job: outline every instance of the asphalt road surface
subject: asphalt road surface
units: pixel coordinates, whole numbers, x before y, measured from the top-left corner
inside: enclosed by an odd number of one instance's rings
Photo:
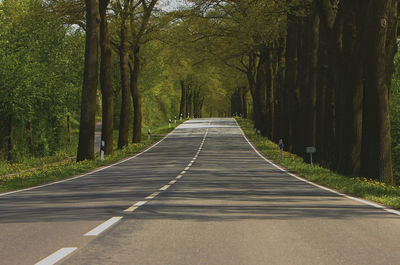
[[[400,216],[387,211],[318,187],[287,174],[258,155],[249,144],[233,119],[195,119],[184,123],[165,139],[149,150],[140,155],[111,167],[74,179],[38,188],[0,196],[0,264],[97,264],[271,264],[400,264]]]

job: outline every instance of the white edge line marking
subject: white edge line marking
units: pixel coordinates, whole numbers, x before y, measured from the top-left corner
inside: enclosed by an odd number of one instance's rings
[[[182,175],[186,173],[186,171],[184,169],[180,174]]]
[[[190,169],[190,167],[188,166],[184,169],[185,171]]]
[[[54,264],[60,260],[67,256],[77,249],[76,247],[70,247],[66,248],[62,248],[52,254],[44,259],[43,259],[37,263],[34,264],[36,265],[50,265]]]
[[[99,225],[97,227],[85,234],[85,236],[96,236],[98,235],[113,225],[119,221],[124,217],[120,216],[117,216],[119,217],[113,217],[111,218]]]
[[[171,185],[176,183],[176,180],[172,180],[167,184]]]
[[[161,139],[153,144],[149,147],[141,152],[133,156],[123,160],[107,166],[96,169],[87,173],[70,178],[58,181],[45,184],[28,188],[23,189],[4,193],[0,193],[0,197],[3,196],[20,192],[32,190],[44,187],[61,183],[69,181],[93,174],[100,171],[104,170],[119,164],[123,163],[139,156],[153,148],[170,136],[177,128],[183,124],[182,122],[182,124],[178,126],[173,130]]]
[[[384,210],[387,212],[392,213],[398,215],[400,215],[400,211],[395,210],[382,205],[377,204],[369,201],[351,196],[345,194],[331,189],[320,185],[310,181],[291,173],[277,165],[263,156],[253,145],[248,139],[244,132],[235,119],[236,123],[241,132],[242,135],[255,152],[264,160],[278,169],[291,176],[299,180],[307,183],[319,188],[330,192],[360,203],[364,204],[380,209]]]
[[[179,175],[175,178],[178,179],[182,178],[182,175]]]
[[[161,188],[159,189],[163,191],[169,188],[170,186],[171,185],[166,185]]]
[[[188,167],[191,167],[193,163],[194,162],[192,162],[188,164]]]

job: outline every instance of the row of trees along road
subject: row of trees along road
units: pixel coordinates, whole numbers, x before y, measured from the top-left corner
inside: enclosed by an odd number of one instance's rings
[[[129,141],[138,142],[143,132],[167,122],[169,118],[179,117],[179,113],[200,116],[204,113],[211,115],[227,115],[229,106],[229,92],[216,73],[216,68],[200,62],[201,54],[190,52],[174,45],[174,30],[177,26],[178,12],[169,13],[161,10],[156,1],[96,1],[87,3],[82,0],[5,0],[0,2],[0,101],[1,105],[0,148],[1,166],[24,161],[31,163],[30,158],[44,157],[53,161],[67,157],[78,144],[77,132],[81,123],[81,140],[78,159],[90,159],[93,155],[94,114],[102,116],[102,139],[106,142],[105,150],[108,155],[116,148],[123,148]],[[182,87],[186,92],[184,108],[180,113],[180,94]]]
[[[115,46],[119,53],[120,61],[121,84],[122,98],[119,129],[118,148],[126,146],[129,142],[128,138],[131,101],[132,95],[134,106],[134,129],[132,142],[139,142],[141,138],[142,124],[141,99],[138,87],[138,78],[140,66],[140,56],[139,56],[141,41],[148,31],[148,25],[157,0],[146,1],[142,0],[103,1],[91,0],[86,0],[86,43],[84,79],[82,92],[80,128],[77,161],[94,158],[94,142],[96,95],[98,75],[98,60],[99,56],[98,47],[101,46],[100,59],[100,78],[103,97],[103,119],[102,140],[105,141],[105,155],[110,154],[113,149],[113,106],[111,82],[111,45]],[[110,4],[112,9],[111,14],[115,16],[119,24],[119,40],[111,40],[108,29],[108,8]]]
[[[129,143],[128,135],[132,102],[134,111],[132,143],[140,142],[142,133],[142,98],[138,85],[142,57],[140,53],[144,45],[152,41],[157,41],[168,45],[168,51],[163,51],[162,57],[168,62],[164,67],[174,79],[178,79],[182,92],[179,114],[192,117],[201,117],[203,112],[203,104],[205,100],[210,102],[209,106],[219,101],[219,107],[206,109],[210,113],[227,114],[226,107],[216,95],[224,96],[226,92],[221,87],[219,80],[211,74],[214,68],[198,60],[201,55],[179,50],[177,45],[173,46],[176,34],[185,32],[179,28],[179,17],[188,12],[187,11],[167,13],[157,8],[157,0],[123,0],[118,1],[85,1],[86,22],[82,22],[86,30],[85,70],[82,90],[80,130],[77,161],[94,158],[93,146],[94,142],[95,114],[98,66],[100,62],[100,83],[102,94],[103,123],[102,132],[102,138],[105,142],[105,155],[111,154],[113,148],[113,101],[111,85],[111,61],[112,49],[119,54],[120,74],[121,104],[118,133],[118,148],[122,148]],[[83,2],[76,1],[76,10],[71,10],[69,1],[53,0],[54,9],[76,24],[80,22],[73,15],[80,12],[76,11]],[[109,26],[114,34],[109,33]],[[97,48],[100,47],[100,56]]]
[[[194,42],[197,50],[201,50],[205,58],[243,74],[248,80],[247,86],[252,98],[255,127],[264,135],[275,141],[283,138],[287,149],[306,158],[305,146],[317,146],[319,164],[347,175],[359,175],[393,184],[389,108],[391,80],[393,69],[393,60],[397,47],[396,43],[398,24],[398,1],[390,0],[375,1],[371,0],[336,0],[238,1],[209,1],[193,1],[190,18],[183,19],[188,30],[189,47]],[[232,98],[232,110],[246,114],[243,88],[238,87]]]
[[[305,146],[316,146],[318,164],[348,175],[359,175],[393,184],[389,105],[394,54],[397,50],[398,0],[285,0],[190,0],[186,6],[177,11],[167,12],[160,10],[160,0],[2,0],[0,4],[0,71],[1,137],[0,154],[6,150],[9,160],[13,160],[13,150],[27,146],[30,152],[47,154],[50,145],[55,151],[63,140],[64,130],[69,130],[71,120],[80,115],[80,124],[77,160],[93,159],[96,106],[99,86],[101,92],[102,138],[105,142],[105,154],[111,154],[113,150],[113,130],[118,129],[118,149],[129,144],[129,126],[133,127],[132,142],[140,141],[143,119],[149,119],[149,106],[157,108],[159,112],[187,116],[225,116],[230,112],[253,118],[257,130],[275,142],[282,138],[287,149],[308,159],[305,153]],[[85,36],[86,41],[84,53],[82,41]]]

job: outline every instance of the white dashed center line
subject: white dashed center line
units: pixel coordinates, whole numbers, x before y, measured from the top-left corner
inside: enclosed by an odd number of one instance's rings
[[[67,248],[62,248],[55,252],[51,255],[35,264],[36,265],[51,265],[56,263],[73,252],[78,248],[74,247],[69,247]]]
[[[171,185],[166,185],[161,188],[159,189],[163,191],[164,191],[168,189],[170,186]]]
[[[51,255],[35,264],[36,265],[51,265],[56,263],[73,252],[78,248],[74,247],[68,247],[66,248],[62,248],[57,251]],[[188,165],[183,171],[166,185],[165,185],[158,190],[163,191],[168,189],[169,187],[177,182],[177,180],[181,179],[185,173],[189,170],[197,158],[202,149],[209,130],[208,127],[200,145],[197,152]],[[124,217],[118,215],[117,217],[113,217],[104,222],[84,235],[85,236],[96,236],[100,234],[118,222]],[[141,206],[147,203],[149,201],[139,201],[134,204],[128,208],[123,211],[125,212],[132,212]],[[150,200],[154,198],[161,193],[157,191],[146,197],[146,200]],[[142,152],[143,153],[151,148],[149,148]],[[208,124],[211,125],[211,120]]]
[[[160,192],[155,192],[150,195],[145,198],[147,199],[152,199],[157,196],[158,196]]]
[[[113,217],[109,219],[92,230],[85,234],[85,236],[96,236],[98,235],[113,225],[119,221],[124,217],[121,216],[117,216],[119,217]]]

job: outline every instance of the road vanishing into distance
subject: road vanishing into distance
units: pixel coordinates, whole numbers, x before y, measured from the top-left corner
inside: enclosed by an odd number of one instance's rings
[[[234,119],[190,119],[159,143],[141,154],[112,166],[62,182],[0,196],[0,264],[153,264],[318,264],[400,264],[400,216],[308,183],[279,169],[257,153],[243,135]]]

